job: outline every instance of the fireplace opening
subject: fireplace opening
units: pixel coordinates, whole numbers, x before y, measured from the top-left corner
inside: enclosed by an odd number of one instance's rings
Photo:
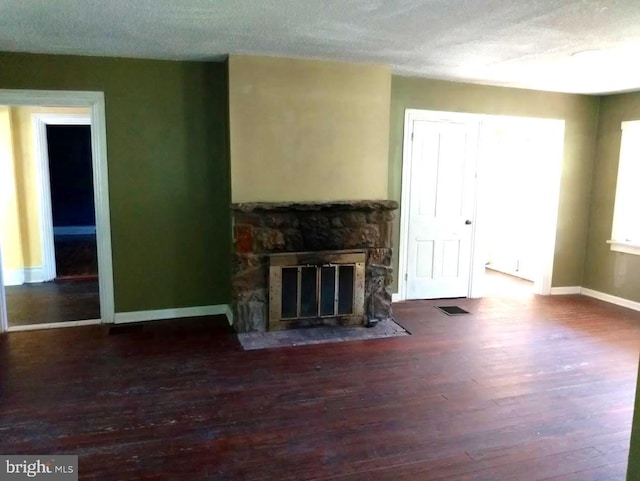
[[[354,313],[355,266],[351,264],[341,265],[299,266],[282,267],[281,306],[281,319],[289,319],[315,317],[333,317],[337,315],[349,315]]]
[[[270,255],[270,272],[269,281],[270,305],[269,330],[316,325],[361,325],[364,320],[364,285],[366,257],[364,251],[328,251],[318,252],[276,254]]]

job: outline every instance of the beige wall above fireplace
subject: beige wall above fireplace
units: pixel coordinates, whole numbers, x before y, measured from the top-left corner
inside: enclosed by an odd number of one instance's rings
[[[391,72],[389,66],[237,55],[230,55],[229,60],[229,101],[232,202],[327,201],[336,200],[387,199],[389,116]]]

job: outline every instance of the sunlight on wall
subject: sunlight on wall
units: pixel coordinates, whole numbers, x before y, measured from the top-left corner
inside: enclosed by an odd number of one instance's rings
[[[10,107],[0,107],[0,245],[3,255],[3,269],[9,271],[22,270],[24,266],[22,252],[19,219],[18,199],[16,191],[16,180],[14,164],[14,151],[11,122]],[[14,276],[8,272],[4,275],[10,282]]]

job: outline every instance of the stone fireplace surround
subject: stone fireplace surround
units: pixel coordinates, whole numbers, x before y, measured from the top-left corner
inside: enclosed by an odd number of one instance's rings
[[[392,282],[391,247],[393,213],[398,207],[397,202],[387,200],[356,201],[273,203],[241,203],[232,205],[233,227],[232,304],[236,332],[263,331],[268,330],[269,274],[269,255],[276,253],[283,253],[359,249],[366,253],[365,276],[365,317],[379,320],[392,319],[390,286]]]

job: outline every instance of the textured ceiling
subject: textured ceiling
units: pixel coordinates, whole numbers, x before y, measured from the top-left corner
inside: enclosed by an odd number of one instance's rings
[[[605,93],[640,89],[640,1],[636,0],[121,0],[0,0],[0,51],[11,51],[171,59],[218,59],[229,53],[247,53],[280,56],[318,58],[391,64],[397,74],[576,93]]]

